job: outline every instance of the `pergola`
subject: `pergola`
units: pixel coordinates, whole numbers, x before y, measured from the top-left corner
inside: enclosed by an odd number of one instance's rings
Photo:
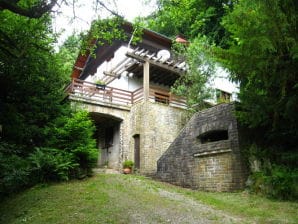
[[[162,56],[158,55],[158,52],[151,52],[143,48],[135,48],[137,49],[127,51],[126,57],[111,69],[104,72],[105,76],[103,80],[107,84],[124,74],[128,75],[133,73],[133,77],[139,78],[143,78],[143,82],[144,96],[145,100],[149,98],[149,83],[151,82],[168,86],[172,86],[179,77],[186,72],[187,68],[185,61],[179,60],[175,60],[170,57],[166,58]]]

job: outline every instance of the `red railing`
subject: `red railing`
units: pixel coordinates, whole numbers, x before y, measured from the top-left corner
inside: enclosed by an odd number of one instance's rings
[[[66,90],[68,94],[78,98],[84,99],[89,101],[107,103],[130,106],[133,104],[143,100],[144,96],[143,95],[143,89],[142,87],[134,91],[133,92],[116,88],[105,86],[97,85],[94,83],[78,79],[73,79],[71,84]],[[182,98],[174,95],[160,88],[154,87],[150,87],[150,91],[149,95],[150,101],[166,104],[172,106],[184,108],[186,107],[186,101]]]

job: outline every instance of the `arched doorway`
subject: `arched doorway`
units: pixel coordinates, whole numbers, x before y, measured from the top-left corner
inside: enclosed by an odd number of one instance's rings
[[[97,141],[97,145],[99,150],[98,167],[105,167],[113,169],[118,169],[120,161],[119,162],[121,148],[120,141],[120,127],[122,119],[106,114],[91,112],[90,115],[95,123],[96,127],[96,131],[95,136]]]

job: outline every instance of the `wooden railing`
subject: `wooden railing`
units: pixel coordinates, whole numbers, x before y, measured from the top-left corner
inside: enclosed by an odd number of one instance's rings
[[[98,85],[94,83],[78,79],[73,79],[71,85],[69,86],[67,90],[70,94],[76,96],[74,97],[89,99],[87,100],[97,102],[110,103],[124,105],[131,105],[132,103],[132,92],[116,88],[106,86]]]
[[[73,79],[71,84],[66,90],[68,94],[78,98],[82,98],[89,101],[107,103],[121,105],[126,106],[130,106],[133,104],[143,100],[144,96],[143,95],[143,89],[142,87],[134,91],[133,92],[116,88],[105,86],[99,86],[94,83],[78,79]],[[174,95],[160,88],[154,87],[150,87],[150,91],[149,96],[150,101],[161,103],[176,107],[185,108],[186,106],[186,101],[182,98]]]
[[[163,89],[156,87],[150,87],[150,90],[149,97],[151,100],[152,101],[161,103],[176,107],[185,108],[186,108],[186,102],[185,98],[179,97]]]

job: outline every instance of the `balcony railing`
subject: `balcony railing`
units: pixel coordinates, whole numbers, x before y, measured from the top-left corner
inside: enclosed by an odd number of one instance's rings
[[[112,87],[106,86],[97,85],[94,83],[78,79],[73,79],[70,85],[66,90],[68,94],[74,98],[83,99],[90,102],[97,103],[111,104],[115,105],[124,106],[130,106],[144,99],[143,91],[142,87],[134,91],[129,91]],[[156,102],[164,104],[171,106],[182,108],[186,108],[186,102],[184,98],[176,96],[160,88],[150,87],[149,101]]]

